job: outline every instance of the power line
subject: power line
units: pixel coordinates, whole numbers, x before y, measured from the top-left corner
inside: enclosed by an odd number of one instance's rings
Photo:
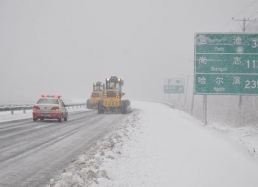
[[[232,20],[231,18],[224,26],[221,30],[222,31],[229,25]]]
[[[248,17],[250,18],[257,14],[258,12],[258,11],[256,12],[250,16]]]
[[[239,24],[239,21],[244,21],[242,20],[235,20],[234,17],[238,15],[248,8],[252,5],[258,1],[258,0],[256,0],[254,1],[243,9],[233,16],[232,19],[231,19],[226,23],[222,29],[222,31],[230,24],[232,20],[238,21]],[[258,10],[257,12],[249,17],[250,18],[258,13]],[[245,25],[243,28],[240,24],[240,26],[242,29],[243,30],[244,29],[245,31]],[[257,19],[256,17],[255,21]]]
[[[258,0],[256,0],[254,1],[246,7],[239,12],[235,15],[232,17],[234,17],[238,15],[248,8],[252,5],[258,1]]]

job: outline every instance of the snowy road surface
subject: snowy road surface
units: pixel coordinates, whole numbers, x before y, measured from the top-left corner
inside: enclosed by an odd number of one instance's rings
[[[226,134],[203,126],[199,121],[184,113],[159,103],[137,102],[132,102],[133,112],[125,117],[128,118],[120,123],[120,127],[118,131],[111,136],[106,137],[100,145],[96,147],[94,151],[95,155],[91,156],[84,154],[80,155],[66,170],[58,179],[49,183],[55,187],[73,186],[94,187],[169,187],[173,186],[178,187],[258,187],[258,164],[256,159],[250,155],[247,149],[244,145],[233,140]]]
[[[32,118],[9,122],[0,123],[0,187],[32,187],[46,185],[53,176],[60,175],[63,169],[68,166],[70,162],[85,151],[97,140],[101,140],[111,126],[125,116],[120,114],[108,115],[98,115],[96,111],[88,111],[85,109],[79,112],[70,113],[69,118],[67,122],[59,123],[55,121],[33,122]],[[2,116],[3,120],[6,116],[11,119],[11,114]]]
[[[0,186],[15,187],[23,186],[84,187],[165,187],[169,186],[192,187],[258,187],[258,161],[256,152],[258,148],[257,139],[258,132],[256,127],[242,127],[238,129],[229,126],[212,124],[204,127],[201,123],[187,114],[158,103],[132,101],[133,111],[128,115],[112,114],[97,115],[95,111],[80,110],[70,114],[69,121],[64,123],[48,122],[32,123],[31,114],[18,114],[13,115],[0,113],[0,121],[9,121],[13,119],[20,119],[18,121],[0,123]]]

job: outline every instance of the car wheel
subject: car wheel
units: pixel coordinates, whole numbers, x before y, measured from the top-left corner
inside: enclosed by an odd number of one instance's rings
[[[62,122],[63,120],[63,116],[62,114],[58,120],[58,122]]]
[[[33,118],[34,123],[36,120],[37,122],[37,118]]]
[[[67,121],[68,119],[68,112],[64,113],[66,114],[64,118],[64,121]]]

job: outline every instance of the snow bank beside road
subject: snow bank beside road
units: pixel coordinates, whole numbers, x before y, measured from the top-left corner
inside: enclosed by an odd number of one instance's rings
[[[250,155],[251,156],[255,158],[258,162],[258,127],[252,126],[237,126],[233,127],[229,125],[225,124],[213,123],[206,126],[213,129],[214,129],[229,136],[231,139],[239,143],[244,145],[247,149]]]
[[[51,180],[51,186],[57,187],[70,186],[112,187],[131,186],[153,186],[157,187],[170,186],[178,186],[182,187],[186,186],[211,187],[223,186],[228,187],[238,187],[246,186],[250,187],[258,185],[258,163],[248,155],[245,147],[233,141],[224,134],[219,133],[203,126],[191,116],[158,103],[136,102],[132,102],[132,108],[137,109],[130,114],[120,124],[114,124],[114,131],[100,143],[74,161],[70,165],[56,181]]]
[[[4,111],[0,112],[0,122],[4,122],[18,120],[27,119],[32,118],[32,110],[26,110],[26,113],[23,113],[23,110],[17,110],[19,111],[14,111],[14,114],[11,114],[11,111]]]
[[[84,154],[79,156],[77,160],[72,161],[71,165],[66,169],[64,170],[62,174],[55,182],[53,178],[50,182],[50,186],[59,187],[78,186],[91,186],[97,184],[103,180],[111,180],[110,173],[107,173],[107,168],[103,167],[104,163],[117,159],[121,156],[121,152],[125,143],[132,139],[135,129],[140,128],[139,123],[140,119],[139,115],[139,111],[135,110],[130,114],[118,124],[113,124],[113,131],[108,135],[100,143],[96,144],[88,151]]]

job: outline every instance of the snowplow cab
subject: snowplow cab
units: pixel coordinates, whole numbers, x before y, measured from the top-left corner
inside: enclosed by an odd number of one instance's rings
[[[107,110],[112,111],[119,111],[124,114],[128,112],[130,109],[130,101],[128,100],[122,100],[122,98],[124,95],[124,93],[122,93],[122,88],[124,84],[124,82],[122,79],[115,76],[111,76],[111,77],[106,79],[106,90],[103,96],[102,101],[101,99],[98,103],[98,112],[99,114],[103,113]]]
[[[105,84],[102,82],[97,82],[93,84],[93,90],[91,94],[91,96],[87,101],[87,108],[89,109],[93,109],[91,108],[97,107],[98,101],[101,100],[105,92]]]

